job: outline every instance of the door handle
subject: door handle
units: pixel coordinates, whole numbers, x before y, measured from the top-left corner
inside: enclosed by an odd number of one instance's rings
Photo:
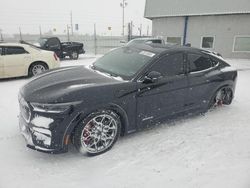
[[[172,84],[174,82],[172,81],[169,81],[165,82],[165,84]]]
[[[142,92],[151,90],[151,86],[147,86],[149,87],[146,87],[138,89],[138,92]]]

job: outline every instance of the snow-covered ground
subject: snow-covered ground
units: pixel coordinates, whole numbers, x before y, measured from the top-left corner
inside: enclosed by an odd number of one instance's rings
[[[0,188],[50,188],[54,187],[67,188],[97,188],[101,187],[120,188],[140,187],[145,188],[159,188],[163,187],[180,188],[250,188],[250,84],[250,60],[229,60],[229,62],[240,70],[239,74],[235,100],[231,105],[218,108],[203,115],[181,119],[121,138],[110,151],[100,156],[90,157],[83,156],[71,148],[68,153],[57,155],[45,154],[25,148],[25,142],[18,130],[18,109],[17,94],[20,87],[30,79],[16,79],[0,81]],[[89,64],[94,61],[96,57],[82,56],[78,61],[62,61],[62,66]]]

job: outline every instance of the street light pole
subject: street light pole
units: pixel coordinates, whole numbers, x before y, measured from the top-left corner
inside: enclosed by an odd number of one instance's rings
[[[73,37],[74,32],[73,34],[73,20],[72,11],[71,10],[70,15],[71,29],[71,34]]]
[[[0,29],[0,42],[4,41],[3,40],[2,29]]]
[[[124,36],[124,32],[125,24],[124,26],[125,12],[125,7],[129,4],[125,1],[127,0],[122,0],[122,3],[121,1],[120,5],[122,8],[122,15],[123,13],[122,22],[122,36]]]

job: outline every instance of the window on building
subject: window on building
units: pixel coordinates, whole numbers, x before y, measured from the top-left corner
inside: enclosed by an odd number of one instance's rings
[[[183,68],[183,54],[181,53],[177,53],[175,54],[169,55],[165,57],[164,57],[155,64],[152,66],[151,71],[156,71],[162,74],[162,76],[172,76],[179,75],[184,73]]]
[[[234,51],[237,52],[250,52],[250,36],[237,36],[239,37],[235,37],[234,46]]]
[[[200,54],[195,54],[191,53],[189,54],[188,54],[189,70],[189,72],[195,72],[205,70],[210,68],[214,66],[214,64],[210,59],[210,58]]]
[[[10,55],[23,54],[28,53],[23,49],[25,48],[19,47],[7,47],[5,51],[5,55]]]
[[[214,37],[202,37],[202,46],[200,47],[205,48],[213,48],[214,44]]]
[[[182,43],[182,38],[180,37],[167,37],[167,43],[172,43],[181,45]]]

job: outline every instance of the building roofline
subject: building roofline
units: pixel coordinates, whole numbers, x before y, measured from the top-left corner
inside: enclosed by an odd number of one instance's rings
[[[194,14],[180,14],[164,15],[160,15],[148,16],[146,15],[146,11],[145,9],[144,17],[148,19],[162,18],[171,17],[178,17],[193,16],[215,16],[215,15],[217,16],[222,15],[220,16],[227,15],[237,15],[246,14],[250,14],[250,11],[232,12],[220,12],[210,13]],[[145,5],[146,7],[146,4]]]

